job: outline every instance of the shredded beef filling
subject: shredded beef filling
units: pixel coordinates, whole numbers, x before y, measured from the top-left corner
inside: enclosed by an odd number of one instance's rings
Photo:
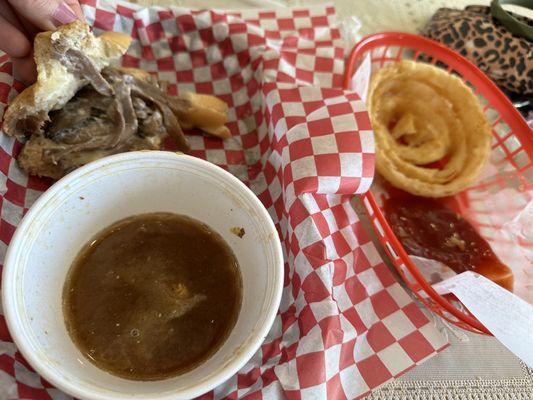
[[[51,112],[49,116],[50,121],[45,127],[42,134],[33,134],[24,146],[18,159],[21,167],[30,173],[57,179],[74,169],[90,161],[107,155],[134,150],[160,149],[164,139],[169,136],[175,141],[179,150],[185,152],[189,151],[189,146],[184,136],[177,117],[177,103],[159,87],[158,83],[139,79],[119,69],[109,67],[100,72],[82,52],[70,49],[61,53],[61,49],[56,49],[56,57],[64,61],[68,69],[90,83],[82,89],[60,110]]]

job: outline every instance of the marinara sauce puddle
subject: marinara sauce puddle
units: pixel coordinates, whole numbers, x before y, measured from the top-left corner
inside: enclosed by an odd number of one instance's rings
[[[499,260],[492,250],[490,246],[463,217],[433,200],[411,196],[402,198],[389,198],[384,205],[385,214],[390,226],[408,254],[435,260],[446,265],[457,273],[469,270],[476,272],[492,280],[501,286],[512,291],[513,285],[513,276],[511,270]]]

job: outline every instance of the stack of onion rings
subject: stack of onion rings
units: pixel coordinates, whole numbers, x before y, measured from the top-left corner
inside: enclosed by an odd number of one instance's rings
[[[376,157],[377,171],[394,186],[416,195],[427,197],[440,197],[452,195],[461,191],[470,185],[480,173],[490,153],[491,135],[490,127],[477,98],[468,86],[457,77],[433,65],[405,60],[384,67],[375,74],[370,85],[368,109],[375,134],[377,151]]]

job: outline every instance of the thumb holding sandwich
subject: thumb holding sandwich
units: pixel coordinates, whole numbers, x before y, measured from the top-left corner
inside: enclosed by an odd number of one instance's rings
[[[39,32],[45,30],[55,30],[58,26],[72,22],[77,19],[85,20],[78,0],[0,0],[0,49],[9,55],[12,59],[16,78],[26,83],[32,83],[36,77],[36,72],[32,52],[33,37]]]

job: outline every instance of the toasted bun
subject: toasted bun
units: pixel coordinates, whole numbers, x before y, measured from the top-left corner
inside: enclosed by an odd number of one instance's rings
[[[124,34],[113,32],[105,32],[100,37],[95,37],[87,24],[80,21],[76,21],[70,24],[65,25],[53,32],[44,32],[37,35],[34,42],[34,55],[38,73],[37,82],[20,93],[12,102],[5,113],[3,128],[8,135],[15,136],[22,136],[29,133],[40,132],[44,123],[48,120],[48,113],[52,110],[61,109],[87,82],[67,70],[66,66],[51,56],[51,50],[55,42],[59,42],[69,48],[81,51],[90,58],[99,70],[117,61],[127,50],[131,42],[131,38]]]

